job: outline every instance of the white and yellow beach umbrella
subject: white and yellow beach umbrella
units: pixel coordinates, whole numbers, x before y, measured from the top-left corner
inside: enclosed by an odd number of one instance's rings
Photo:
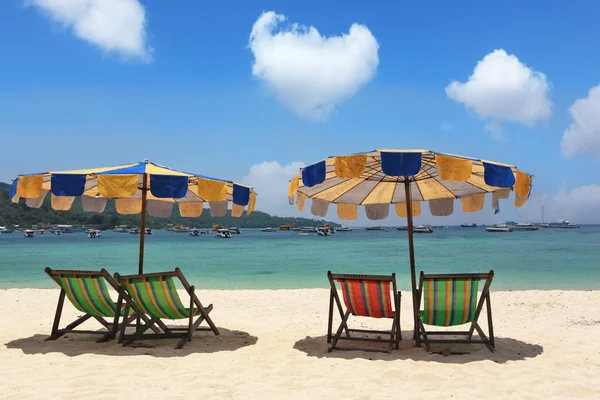
[[[12,201],[17,203],[22,197],[30,208],[40,208],[48,194],[51,196],[51,205],[54,210],[70,210],[75,197],[81,197],[83,210],[91,212],[104,212],[108,197],[115,199],[116,211],[121,214],[141,214],[139,272],[143,272],[143,253],[145,220],[146,214],[159,217],[170,217],[174,204],[178,204],[179,212],[182,217],[200,217],[207,202],[211,216],[225,216],[231,202],[232,217],[240,217],[246,209],[247,213],[253,212],[256,202],[256,194],[251,187],[233,182],[175,170],[145,160],[141,162],[117,166],[79,170],[45,172],[34,174],[20,175],[13,181],[9,194]]]
[[[421,215],[422,203],[427,202],[432,216],[446,216],[453,213],[456,198],[460,200],[462,212],[475,212],[484,209],[486,194],[490,194],[492,208],[499,211],[499,200],[508,198],[514,191],[514,206],[519,207],[525,204],[531,192],[532,176],[519,170],[515,166],[474,158],[423,150],[376,150],[371,152],[331,157],[303,168],[291,181],[288,190],[289,201],[302,211],[307,200],[311,198],[311,211],[314,216],[326,217],[330,203],[335,204],[338,217],[342,220],[354,220],[358,218],[358,207],[364,207],[367,218],[375,221],[388,218],[392,206],[397,217],[406,217],[408,222],[409,250],[415,321],[417,317],[416,300],[416,281],[413,240],[413,216]]]

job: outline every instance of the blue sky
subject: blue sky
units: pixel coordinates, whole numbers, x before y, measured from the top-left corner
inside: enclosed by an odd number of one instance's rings
[[[18,173],[118,164],[147,158],[176,168],[255,184],[265,211],[286,214],[285,186],[272,188],[289,180],[290,162],[311,163],[327,156],[384,148],[424,148],[511,163],[536,176],[531,203],[523,216],[504,205],[501,218],[534,218],[545,203],[551,218],[593,218],[600,209],[600,182],[597,159],[600,154],[600,120],[584,113],[570,152],[560,143],[573,120],[568,108],[580,97],[589,108],[597,104],[588,91],[600,84],[600,57],[594,49],[600,28],[596,21],[600,6],[589,2],[539,1],[490,3],[478,1],[432,2],[336,2],[298,1],[230,2],[226,5],[198,1],[126,0],[143,23],[118,30],[104,20],[85,20],[85,12],[63,0],[66,8],[56,11],[51,0],[8,0],[0,3],[0,138],[3,150],[0,181],[8,181]],[[249,45],[250,32],[263,12],[271,10],[288,18],[276,27],[289,30],[289,22],[315,27],[323,37],[346,35],[353,23],[364,25],[378,46],[364,45],[347,57],[353,66],[333,64],[332,73],[357,84],[350,94],[337,95],[338,88],[323,89],[328,83],[294,72],[295,65],[268,72],[273,61],[268,54],[261,61]],[[548,114],[526,122],[508,103],[502,115],[481,115],[476,101],[500,101],[493,90],[459,102],[445,91],[453,80],[465,84],[483,58],[501,48],[521,65],[543,75],[546,89],[535,93],[551,103]],[[305,92],[319,100],[324,95],[330,107],[325,117],[297,110]],[[253,64],[266,64],[267,75],[253,74]],[[505,100],[514,104],[523,91],[509,92]],[[486,210],[473,219],[486,221],[495,218]],[[486,124],[502,127],[496,135],[486,131]],[[306,64],[326,56],[327,46]],[[268,53],[270,41],[254,42]],[[291,82],[300,82],[300,90],[292,90]],[[369,54],[378,60],[375,66],[368,62]],[[287,44],[292,48],[301,30]],[[365,61],[363,75],[356,72]],[[282,71],[289,75],[280,83]],[[532,103],[525,93],[524,104]]]

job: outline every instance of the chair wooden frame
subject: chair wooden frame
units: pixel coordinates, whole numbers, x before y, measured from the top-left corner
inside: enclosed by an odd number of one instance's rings
[[[121,314],[121,310],[120,305],[122,301],[122,288],[112,276],[104,269],[97,271],[69,270],[54,270],[47,267],[44,272],[54,281],[58,284],[61,289],[56,309],[55,316],[50,336],[45,341],[55,340],[68,333],[95,334],[99,334],[104,335],[96,342],[104,342],[109,341],[115,338],[119,327],[119,321]],[[63,310],[66,293],[58,278],[61,275],[67,275],[75,277],[96,278],[102,277],[119,294],[116,311],[112,323],[103,318],[86,313],[69,324],[64,328],[60,329],[59,326]],[[95,318],[107,331],[81,330],[74,329],[91,318]],[[131,322],[130,318],[123,318],[123,323],[127,324]]]
[[[189,284],[185,277],[178,267],[173,271],[122,276],[116,272],[115,277],[122,289],[122,301],[125,307],[126,314],[133,308],[133,313],[130,319],[137,319],[137,315],[145,319],[145,324],[136,327],[135,333],[131,334],[126,334],[126,326],[122,324],[119,336],[118,343],[122,343],[125,346],[131,345],[134,341],[152,339],[162,339],[181,338],[175,347],[177,349],[182,349],[187,342],[192,340],[192,334],[196,331],[211,331],[216,335],[220,334],[219,330],[213,322],[209,315],[213,308],[212,304],[204,307],[197,296],[194,286]],[[123,284],[125,280],[132,279],[142,279],[152,277],[175,277],[179,279],[183,287],[190,297],[190,302],[188,322],[188,326],[179,328],[168,327],[158,316],[150,315],[146,315],[140,308],[127,291]],[[200,323],[206,321],[209,327],[200,327]],[[143,333],[149,329],[153,329],[154,333],[150,334]],[[194,321],[195,312],[199,312],[198,318]]]
[[[426,351],[431,352],[431,344],[484,344],[491,352],[495,352],[495,343],[493,327],[490,293],[490,286],[494,276],[494,271],[491,269],[489,273],[470,273],[448,274],[425,274],[421,270],[419,285],[417,295],[417,309],[420,309],[421,301],[423,293],[423,284],[425,280],[438,280],[445,281],[451,279],[475,279],[485,282],[479,299],[473,319],[470,323],[470,327],[468,331],[444,331],[426,332],[423,321],[419,313],[416,342],[416,346],[420,348],[421,342],[425,342]],[[482,311],[484,304],[486,305],[489,339],[485,334],[477,321]],[[432,336],[455,336],[465,336],[465,339],[442,339],[432,338]],[[476,330],[481,339],[473,339],[473,335]]]
[[[395,274],[389,275],[336,274],[333,274],[328,270],[328,278],[331,287],[330,292],[327,343],[331,344],[328,350],[330,352],[335,349],[344,350],[383,351],[391,352],[393,348],[399,348],[401,338],[400,316],[401,294],[397,289]],[[391,282],[393,290],[394,317],[383,317],[393,319],[391,331],[357,329],[350,329],[348,326],[348,320],[351,314],[350,310],[343,308],[337,289],[336,280],[353,280],[380,281]],[[348,347],[338,346],[339,340],[344,340],[362,342],[386,343],[390,344],[387,350],[383,350],[361,347]],[[341,323],[333,336],[332,331],[334,308],[334,302],[337,307],[341,319]],[[389,335],[389,339],[361,337],[354,337],[351,333],[360,333],[384,335]],[[342,336],[344,332],[346,336]]]

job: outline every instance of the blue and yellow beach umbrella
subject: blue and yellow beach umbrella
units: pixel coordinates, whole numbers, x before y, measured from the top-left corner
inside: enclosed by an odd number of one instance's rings
[[[514,207],[522,207],[530,197],[533,176],[519,170],[515,166],[474,158],[423,150],[376,150],[370,152],[331,157],[303,168],[291,181],[288,190],[289,201],[302,211],[307,200],[311,200],[310,210],[314,216],[325,217],[330,204],[335,204],[338,217],[342,220],[357,220],[359,207],[364,207],[367,218],[375,221],[388,218],[391,206],[398,217],[407,218],[408,224],[409,250],[415,321],[417,321],[416,281],[413,238],[413,217],[421,214],[422,203],[427,202],[432,216],[446,216],[453,213],[456,199],[460,201],[462,211],[468,213],[483,210],[487,195],[491,196],[491,207],[498,213],[500,200],[508,198],[514,192]]]
[[[225,216],[231,202],[232,217],[240,217],[246,209],[247,214],[254,210],[256,202],[256,194],[251,187],[233,182],[175,170],[145,160],[137,163],[109,167],[64,171],[53,171],[34,174],[20,175],[13,181],[9,194],[12,201],[17,202],[23,197],[28,207],[39,208],[47,196],[51,196],[51,205],[54,210],[70,210],[75,197],[81,197],[83,209],[90,212],[103,212],[108,198],[115,199],[116,211],[121,214],[141,214],[140,247],[139,269],[141,274],[143,269],[143,251],[145,220],[146,213],[158,217],[168,217],[172,214],[174,203],[178,204],[179,212],[182,217],[200,217],[207,202],[212,217]]]

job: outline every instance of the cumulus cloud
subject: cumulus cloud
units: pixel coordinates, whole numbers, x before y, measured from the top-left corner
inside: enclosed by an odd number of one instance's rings
[[[569,191],[562,190],[554,195],[544,194],[531,198],[522,209],[519,210],[519,214],[525,219],[533,221],[537,221],[541,220],[541,212],[542,206],[544,207],[545,221],[551,221],[557,219],[566,219],[576,223],[600,223],[600,186],[595,184],[581,186],[574,188]]]
[[[37,8],[53,20],[72,30],[74,35],[107,52],[114,52],[126,58],[134,58],[149,62],[152,49],[147,44],[146,21],[145,9],[138,0],[25,0],[26,4]]]
[[[578,99],[571,105],[569,112],[573,122],[564,133],[561,143],[561,148],[564,156],[569,158],[577,153],[587,151],[600,156],[600,85],[590,89],[587,97]]]
[[[286,165],[282,165],[275,161],[266,161],[259,164],[252,165],[250,169],[249,174],[242,179],[242,183],[253,186],[257,194],[257,202],[256,206],[258,210],[280,216],[297,215],[296,208],[289,205],[287,197],[287,190],[289,181],[298,173],[300,168],[305,164],[301,162],[293,162]],[[304,217],[313,217],[309,214]]]
[[[531,126],[540,121],[547,119],[551,115],[552,104],[549,98],[550,86],[545,75],[530,68],[524,64],[514,55],[510,55],[500,49],[492,52],[479,61],[469,79],[464,83],[453,81],[445,89],[448,97],[456,101],[464,104],[466,108],[474,111],[483,119],[493,119],[497,121],[510,121]]]
[[[375,75],[379,63],[378,50],[379,46],[375,38],[366,26],[354,23],[350,28],[348,33],[337,36],[326,37],[321,35],[316,28],[295,24],[288,24],[285,16],[271,11],[262,14],[253,25],[249,40],[249,46],[255,58],[252,71],[253,75],[266,83],[278,98],[293,110],[301,115],[316,119],[322,119],[331,113],[336,105],[351,97]]]

